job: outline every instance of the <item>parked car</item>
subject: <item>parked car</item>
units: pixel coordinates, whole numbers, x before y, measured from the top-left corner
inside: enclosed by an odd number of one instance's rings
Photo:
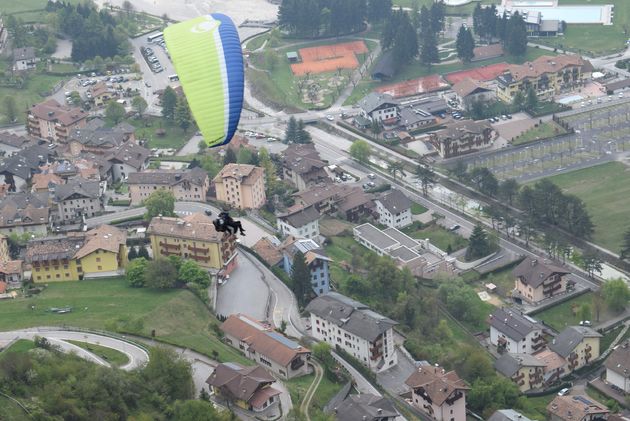
[[[334,116],[329,114],[330,115],[326,115],[326,119],[330,121],[334,121]]]
[[[458,224],[456,224],[452,225],[449,229],[451,230],[449,231],[455,231],[461,228],[462,227]]]
[[[368,178],[372,180],[376,178],[375,174],[373,173],[369,173],[368,176]]]
[[[568,388],[564,388],[560,390],[557,395],[559,396],[563,396],[567,395],[570,389]]]

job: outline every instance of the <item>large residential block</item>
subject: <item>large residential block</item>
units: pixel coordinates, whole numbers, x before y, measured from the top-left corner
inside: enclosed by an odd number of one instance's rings
[[[127,182],[131,199],[131,205],[139,205],[155,191],[162,189],[171,192],[177,201],[205,202],[210,183],[207,172],[198,167],[193,169],[177,170],[148,170],[144,172],[130,173]]]
[[[461,120],[453,123],[447,127],[430,134],[429,139],[430,143],[434,146],[439,154],[443,158],[450,158],[469,153],[475,152],[491,146],[497,135],[489,123],[486,121]]]
[[[600,354],[600,339],[602,335],[589,327],[581,326],[569,326],[560,333],[549,345],[549,349],[557,354],[566,360],[566,371],[571,372],[580,368],[598,358]]]
[[[47,139],[51,141],[66,142],[71,130],[77,128],[85,127],[88,115],[87,112],[79,108],[74,108],[63,106],[53,99],[49,99],[41,103],[33,106],[27,111],[27,132],[34,137]]]
[[[517,92],[521,92],[524,96],[532,87],[540,100],[550,100],[564,89],[571,89],[583,85],[591,76],[594,67],[590,62],[577,55],[560,55],[558,56],[541,56],[531,62],[527,62],[521,65],[510,65],[506,71],[497,77],[497,97],[504,102],[512,103]]]
[[[305,309],[311,314],[312,337],[328,343],[334,347],[338,346],[357,359],[371,370],[375,372],[385,370],[397,364],[397,357],[394,345],[393,327],[398,323],[371,310],[365,305],[335,292],[329,292],[318,297],[311,301]]]
[[[545,348],[546,342],[544,335],[543,326],[533,319],[528,316],[522,314],[516,310],[497,308],[490,316],[490,340],[492,345],[496,346],[499,353],[507,352],[508,353],[532,354]]]
[[[512,272],[515,278],[515,292],[512,296],[516,299],[522,299],[530,303],[539,303],[544,300],[566,292],[568,276],[570,272],[547,261],[528,257],[521,262]]]
[[[32,280],[36,283],[45,283],[59,281],[68,281],[99,277],[120,275],[127,262],[126,232],[106,224],[85,233],[73,233],[64,237],[52,237],[31,240],[27,245],[26,256],[26,263],[32,266]]]
[[[326,170],[327,163],[321,159],[319,154],[312,143],[307,144],[291,144],[286,150],[282,152],[282,169],[283,179],[291,183],[299,190],[303,190],[308,189],[320,184],[330,182],[331,180]]]
[[[83,221],[84,219],[93,217],[102,213],[104,209],[103,196],[103,189],[100,181],[92,181],[79,178],[69,179],[66,184],[55,184],[53,200],[57,207],[57,217],[56,222],[67,224],[77,223]]]
[[[425,365],[421,365],[409,377],[405,382],[412,390],[411,398],[413,406],[426,413],[433,419],[437,421],[466,421],[466,394],[469,388],[455,371],[446,372],[443,368],[437,366]]]
[[[630,345],[628,339],[615,348],[605,362],[606,372],[606,379],[608,383],[613,385],[624,391],[626,393],[630,393]]]
[[[309,370],[308,364],[311,354],[310,350],[274,331],[269,325],[265,325],[242,314],[233,314],[226,319],[220,327],[224,334],[224,341],[233,347],[238,349],[247,357],[275,373],[285,379],[289,379],[308,374]]]
[[[379,217],[379,223],[388,227],[395,228],[404,228],[412,223],[412,216],[411,209],[412,201],[399,190],[393,190],[388,193],[376,199],[375,198],[376,210]]]
[[[517,384],[521,392],[540,388],[544,386],[544,374],[546,365],[545,362],[530,354],[516,353],[512,354],[506,352],[493,363],[496,370]]]
[[[174,255],[182,258],[195,260],[201,267],[212,270],[219,275],[228,274],[236,267],[236,236],[217,232],[214,227],[212,219],[201,213],[196,213],[183,218],[163,217],[154,217],[151,221],[147,230],[147,234],[150,239],[154,257],[167,257]]]
[[[266,200],[265,189],[265,176],[263,168],[247,164],[227,164],[213,180],[216,188],[216,195],[218,200],[225,202],[238,209],[259,209],[264,205]]]

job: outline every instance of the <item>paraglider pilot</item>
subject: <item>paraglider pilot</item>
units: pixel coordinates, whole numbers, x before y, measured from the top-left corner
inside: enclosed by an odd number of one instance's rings
[[[219,213],[218,218],[213,221],[215,228],[218,232],[227,232],[233,235],[240,231],[240,235],[245,235],[245,231],[242,226],[241,222],[233,220],[229,213],[224,211],[224,212]]]

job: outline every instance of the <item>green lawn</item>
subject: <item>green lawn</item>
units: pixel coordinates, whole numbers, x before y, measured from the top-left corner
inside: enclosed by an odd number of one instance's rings
[[[118,367],[122,366],[128,363],[129,361],[128,357],[123,353],[114,349],[90,343],[78,341],[68,340],[66,341],[80,347],[96,355],[104,360],[108,362],[113,366]]]
[[[328,379],[325,373],[317,390],[313,396],[310,408],[319,410],[323,409],[330,399],[341,389],[342,385],[338,383],[335,383]],[[285,382],[285,384],[290,393],[292,402],[296,405],[299,405],[302,401],[309,387],[312,383],[315,377],[313,373],[309,375],[298,377]]]
[[[415,228],[415,224],[402,230],[405,233],[411,237],[417,239],[429,239],[432,244],[444,251],[449,247],[449,243],[453,251],[458,250],[467,246],[467,240],[457,234],[442,227],[436,224],[431,224],[420,229]]]
[[[34,348],[35,346],[34,342],[30,340],[20,339],[15,342],[8,348],[2,351],[2,354],[14,353],[21,353],[26,352]]]
[[[115,332],[137,334],[149,337],[153,329],[158,340],[189,348],[210,356],[216,350],[221,361],[235,361],[248,364],[248,360],[213,336],[210,325],[214,317],[197,297],[185,290],[171,290],[163,291],[128,287],[124,279],[115,278],[109,279],[74,282],[51,283],[43,292],[30,298],[21,298],[3,302],[0,306],[0,330],[4,331],[37,326],[60,326],[64,325],[95,329],[103,329]],[[74,312],[66,314],[56,314],[46,311],[52,307],[64,307],[73,306]]]
[[[622,241],[623,234],[630,228],[630,168],[619,162],[614,162],[551,177],[550,179],[567,193],[575,195],[584,201],[595,226],[593,238],[594,242],[618,254]]]
[[[566,328],[568,326],[578,325],[580,321],[578,314],[574,315],[573,310],[574,307],[579,309],[582,304],[588,304],[592,309],[593,294],[592,292],[588,292],[545,310],[539,313],[536,313],[533,317],[544,322],[559,332]],[[600,317],[600,321],[606,321],[606,315],[603,311]]]
[[[520,135],[512,139],[512,145],[518,145],[528,143],[556,136],[567,133],[565,129],[556,123],[552,121],[548,121],[538,125],[538,127],[534,127]]]
[[[624,34],[630,24],[630,3],[626,0],[560,0],[558,3],[566,5],[578,5],[583,4],[587,5],[608,4],[614,4],[614,12],[613,25],[607,26],[595,24],[569,24],[564,36],[553,38],[544,38],[533,40],[535,42],[555,47],[569,49],[586,55],[593,56],[609,54],[624,48],[626,40],[630,34]]]
[[[192,127],[185,133],[182,129],[167,121],[161,118],[153,117],[145,117],[143,120],[130,118],[126,121],[137,128],[136,135],[137,139],[147,139],[147,148],[154,148],[165,149],[172,148],[177,150],[185,145],[195,132],[196,128]],[[156,132],[161,129],[165,131],[163,135],[158,136]]]
[[[526,410],[519,410],[523,415],[531,419],[538,420],[543,420],[547,419],[548,414],[546,408],[547,406],[557,395],[554,393],[549,395],[537,397],[526,397]]]
[[[413,215],[417,215],[425,213],[428,209],[423,206],[419,204],[414,202],[411,207],[411,211]]]
[[[603,334],[603,336],[600,340],[600,353],[602,353],[609,348],[612,343],[617,337],[623,328],[623,324]]]
[[[515,282],[515,278],[512,274],[513,266],[500,270],[491,273],[482,278],[482,284],[492,283],[496,285],[499,289],[500,295],[506,294],[510,291],[514,289]]]

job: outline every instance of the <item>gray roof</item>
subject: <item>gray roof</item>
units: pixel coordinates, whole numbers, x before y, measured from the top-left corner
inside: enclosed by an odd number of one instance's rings
[[[555,32],[559,31],[560,24],[559,20],[541,20],[539,30],[541,32]]]
[[[26,144],[33,140],[26,137],[19,136],[9,132],[0,132],[0,143],[5,145],[10,146],[17,148],[22,148]]]
[[[399,416],[392,402],[386,398],[370,394],[362,394],[358,395],[353,395],[349,396],[337,406],[335,413],[337,421],[358,421],[362,420],[371,421],[387,421],[392,420]]]
[[[438,140],[451,139],[458,139],[467,134],[481,134],[487,129],[493,129],[487,121],[460,120],[462,121],[455,122],[443,129],[437,131],[433,134]]]
[[[366,241],[367,241],[373,244],[381,249],[385,249],[393,246],[399,243],[396,240],[384,233],[373,225],[367,223],[354,228]]]
[[[380,93],[372,92],[365,96],[359,103],[359,107],[365,111],[365,112],[370,113],[380,108],[387,108],[398,105],[398,103],[391,95]]]
[[[13,50],[13,54],[14,62],[16,62],[22,60],[32,60],[36,58],[35,50],[34,47],[24,47],[22,48],[16,48]]]
[[[122,163],[130,166],[138,170],[142,168],[150,155],[150,150],[131,142],[126,142],[119,147],[106,159],[111,162]]]
[[[542,330],[542,326],[532,319],[526,316],[521,314],[516,310],[498,308],[490,315],[490,323],[492,327],[504,334],[508,337],[518,342],[522,340],[530,333],[537,330]]]
[[[201,168],[197,167],[192,169],[176,170],[150,170],[142,172],[129,173],[127,182],[129,185],[136,184],[151,184],[168,185],[173,186],[187,181],[194,185],[203,186],[208,178],[207,172]]]
[[[90,181],[79,177],[72,179],[68,180],[66,184],[55,185],[54,198],[56,202],[59,202],[70,199],[74,196],[82,197],[92,199],[101,197],[100,184],[98,181]]]
[[[507,377],[511,377],[522,367],[528,367],[537,366],[544,367],[545,363],[537,359],[533,356],[529,354],[515,353],[516,354],[509,353],[504,354],[494,362],[494,368],[499,372]]]
[[[434,114],[439,113],[444,111],[448,108],[445,99],[433,96],[428,99],[419,101],[420,102],[414,102],[414,107],[419,108],[427,112]]]
[[[68,141],[72,141],[76,140],[83,145],[87,146],[107,148],[112,148],[117,147],[127,140],[127,136],[124,132],[111,128],[102,127],[94,129],[87,129],[83,128],[71,130]]]
[[[397,258],[404,262],[408,262],[416,258],[420,257],[420,255],[414,251],[405,246],[402,246],[390,251],[389,254],[392,257]]]
[[[501,409],[503,410],[498,410],[493,413],[488,419],[488,421],[532,421],[532,420],[524,416],[520,413],[512,409]]]
[[[606,368],[611,370],[625,377],[626,378],[630,377],[630,345],[628,339],[621,344],[615,347],[614,351],[610,355],[607,359],[605,363]]]
[[[549,345],[549,349],[555,352],[564,358],[567,358],[580,343],[586,338],[602,338],[601,334],[589,327],[581,326],[569,326],[560,333]]]
[[[513,269],[512,274],[517,278],[522,278],[526,284],[535,288],[539,287],[546,280],[551,276],[557,274],[566,274],[570,273],[568,270],[535,258],[526,258],[517,266]]]
[[[431,113],[418,108],[407,107],[399,109],[400,124],[407,126],[415,124],[420,122],[427,121],[434,121],[435,117]]]
[[[410,209],[412,204],[411,200],[399,190],[391,190],[390,192],[381,197],[376,199],[378,201],[392,214],[395,215]]]
[[[33,145],[21,150],[19,153],[5,159],[0,165],[0,173],[10,173],[24,179],[29,179],[32,174],[39,171],[39,166],[46,164],[53,153],[48,148],[37,145]]]
[[[277,217],[283,220],[293,227],[301,227],[305,225],[314,221],[318,220],[320,216],[319,212],[312,206],[309,206],[291,214]]]
[[[307,311],[330,322],[347,331],[361,338],[371,342],[378,338],[380,335],[398,323],[371,310],[365,305],[352,299],[335,292],[329,292],[318,297],[311,301],[306,308]]]
[[[383,233],[384,233],[395,240],[399,243],[409,248],[417,248],[420,244],[419,242],[408,236],[396,228],[389,227],[385,229],[384,228]]]
[[[394,58],[392,50],[387,50],[382,54],[375,64],[372,70],[372,77],[375,79],[386,79],[390,78],[394,76],[397,70],[397,66]]]

